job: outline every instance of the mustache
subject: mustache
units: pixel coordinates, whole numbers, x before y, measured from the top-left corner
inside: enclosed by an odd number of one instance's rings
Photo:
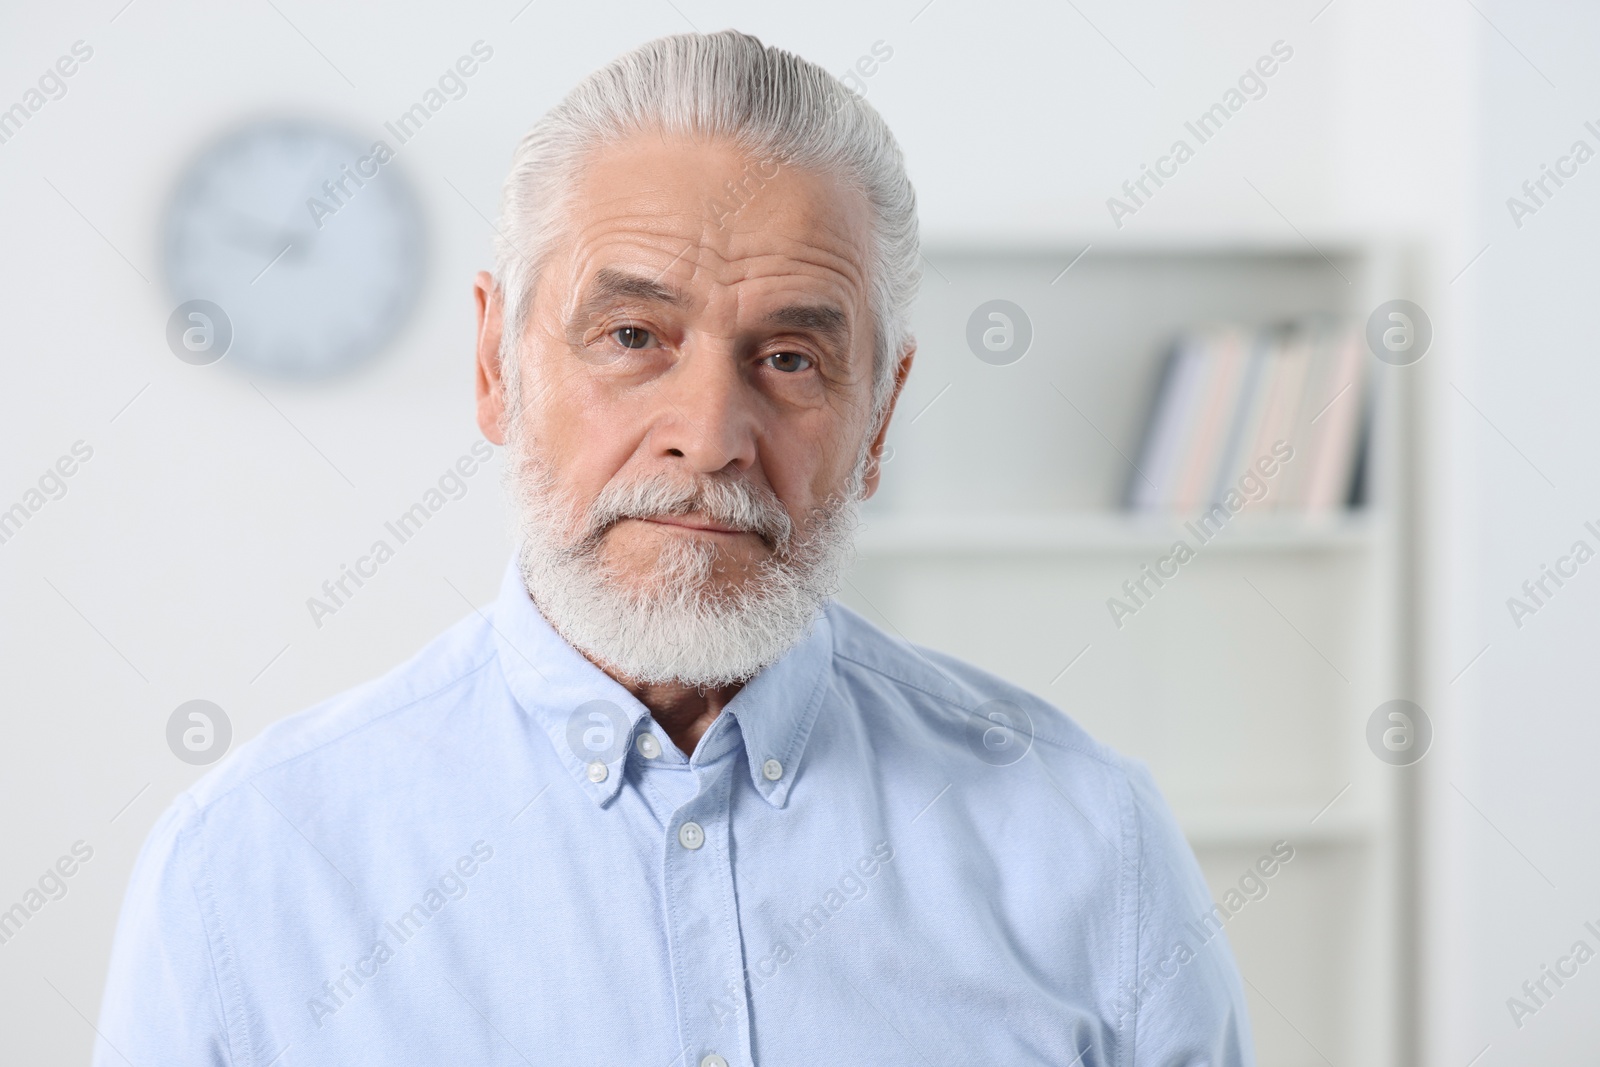
[[[651,477],[619,485],[607,485],[587,510],[585,543],[594,544],[617,523],[625,519],[638,519],[695,514],[732,529],[757,534],[774,552],[787,549],[794,535],[793,522],[773,490],[738,476],[713,475],[687,484],[666,476]]]

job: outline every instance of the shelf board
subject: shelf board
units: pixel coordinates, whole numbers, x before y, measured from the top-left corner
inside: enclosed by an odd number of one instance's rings
[[[1241,516],[1216,533],[1203,547],[1184,522],[1174,517],[1139,515],[1121,512],[1086,512],[1055,515],[885,515],[865,518],[856,538],[857,553],[864,558],[916,555],[1106,555],[1166,552],[1180,537],[1199,551],[1317,552],[1362,550],[1374,543],[1374,520],[1365,514],[1341,514],[1315,520],[1300,516]]]

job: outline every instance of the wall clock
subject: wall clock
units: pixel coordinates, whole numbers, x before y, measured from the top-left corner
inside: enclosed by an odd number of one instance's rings
[[[163,224],[164,267],[175,301],[207,300],[222,308],[233,328],[226,360],[248,373],[299,379],[326,377],[355,367],[382,349],[403,324],[416,301],[424,270],[424,230],[416,199],[393,161],[393,148],[314,121],[281,119],[255,122],[232,131],[205,148],[180,177]]]

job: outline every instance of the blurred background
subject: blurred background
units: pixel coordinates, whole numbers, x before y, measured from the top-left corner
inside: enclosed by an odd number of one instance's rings
[[[900,137],[920,199],[926,250],[917,360],[843,599],[892,633],[950,651],[1027,685],[1156,773],[1230,919],[1263,1065],[1588,1065],[1600,1058],[1600,964],[1560,963],[1580,940],[1600,950],[1600,725],[1593,714],[1600,615],[1600,480],[1594,471],[1596,224],[1600,216],[1600,8],[1500,0],[1314,0],[1212,4],[934,0],[769,6],[681,0],[575,5],[533,0],[438,5],[113,0],[10,8],[0,21],[0,403],[0,909],[23,907],[0,931],[0,1061],[49,1065],[87,1060],[117,909],[136,852],[158,813],[213,762],[275,721],[391,667],[494,593],[510,550],[496,456],[480,467],[472,408],[472,272],[490,265],[499,187],[520,134],[585,73],[659,34],[738,27],[850,78]],[[1261,893],[1239,879],[1280,841],[1294,853]],[[1294,458],[1257,466],[1281,439]],[[393,558],[360,564],[381,539]]]

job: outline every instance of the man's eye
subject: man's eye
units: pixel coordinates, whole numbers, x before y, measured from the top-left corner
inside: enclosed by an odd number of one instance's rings
[[[776,370],[787,373],[792,373],[808,369],[812,364],[811,360],[802,354],[791,352],[781,352],[767,357],[766,362]]]
[[[623,347],[631,349],[641,349],[647,347],[653,336],[645,329],[633,326],[627,326],[612,331],[612,336]]]

